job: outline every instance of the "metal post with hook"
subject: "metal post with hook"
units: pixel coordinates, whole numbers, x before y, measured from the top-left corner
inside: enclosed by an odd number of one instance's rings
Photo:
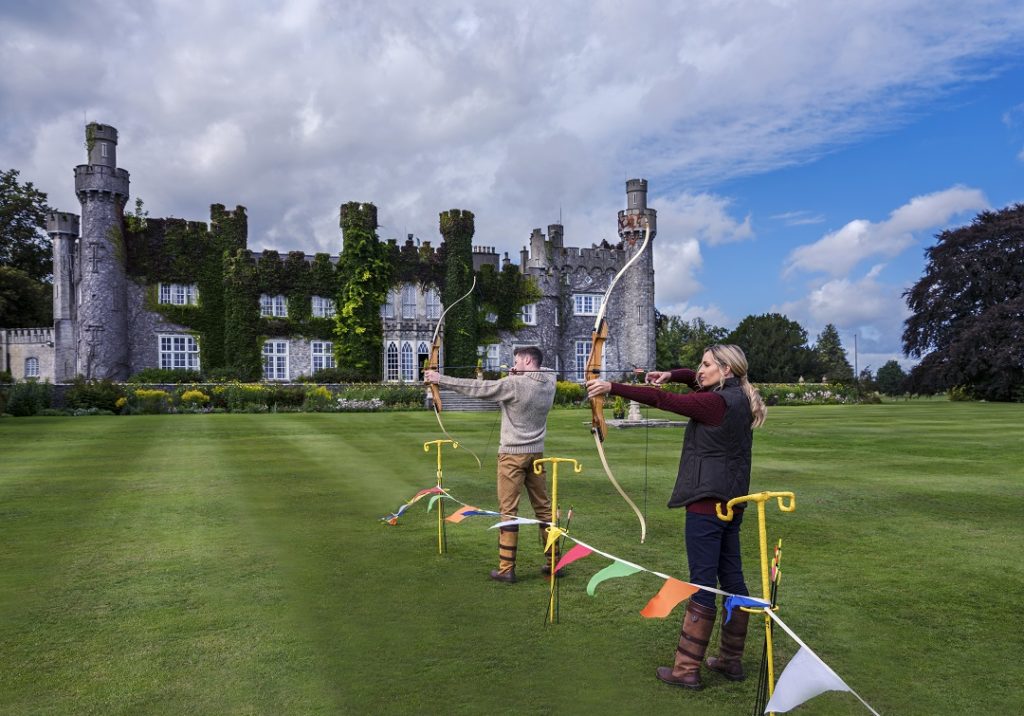
[[[550,463],[552,467],[552,516],[553,526],[549,528],[545,551],[550,550],[550,575],[548,617],[548,623],[555,623],[557,619],[557,588],[556,561],[557,557],[555,547],[559,538],[566,532],[559,527],[559,521],[557,501],[557,489],[558,467],[559,463],[571,463],[576,474],[580,473],[583,466],[574,459],[553,457],[534,460],[533,465],[534,474],[542,474],[544,469],[543,464]]]
[[[424,451],[430,453],[430,445],[436,445],[437,449],[436,486],[443,489],[442,482],[443,477],[442,464],[442,445],[451,443],[452,449],[456,449],[460,446],[455,440],[439,439],[423,443]],[[444,508],[444,501],[442,499],[438,501],[438,553],[443,554],[447,551]]]
[[[728,501],[725,512],[721,511],[721,504],[716,504],[716,515],[722,521],[731,521],[734,516],[733,505],[749,502],[756,502],[758,510],[759,534],[759,548],[762,589],[762,598],[767,602],[771,601],[768,570],[765,502],[776,498],[780,512],[793,512],[795,508],[795,494],[791,492],[766,492],[738,496]],[[765,613],[765,632],[768,669],[768,695],[770,699],[774,689],[774,672],[772,638],[772,619]],[[762,610],[739,607],[745,611],[757,612]]]

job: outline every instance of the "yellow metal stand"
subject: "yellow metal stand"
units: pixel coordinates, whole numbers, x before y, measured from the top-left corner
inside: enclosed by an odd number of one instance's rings
[[[548,619],[549,623],[555,623],[557,612],[557,598],[556,553],[554,546],[557,540],[566,532],[559,527],[559,516],[557,502],[557,489],[558,467],[559,463],[572,463],[575,473],[580,473],[583,466],[574,459],[553,457],[535,460],[533,464],[534,474],[543,474],[543,463],[550,463],[552,467],[552,519],[555,526],[548,528],[548,538],[545,546],[545,550],[550,550],[550,577]]]
[[[437,453],[436,484],[438,488],[442,488],[442,446],[445,444],[451,444],[453,450],[458,448],[458,442],[451,440],[436,440],[425,442],[423,446],[425,452],[430,452],[430,446],[437,445]],[[444,554],[447,548],[446,543],[444,504],[443,499],[438,500],[438,548],[439,554]]]
[[[720,504],[716,505],[716,512],[719,519],[725,521],[731,521],[734,516],[733,505],[749,502],[756,502],[758,510],[760,559],[762,590],[762,598],[770,604],[771,598],[769,582],[765,517],[765,503],[769,500],[776,499],[781,512],[793,512],[795,508],[795,494],[791,492],[762,492],[733,498],[727,503],[725,513],[722,512]],[[771,619],[766,613],[764,614],[768,671],[768,695],[770,699],[774,689],[774,673]],[[755,612],[763,610],[741,607],[744,611]]]

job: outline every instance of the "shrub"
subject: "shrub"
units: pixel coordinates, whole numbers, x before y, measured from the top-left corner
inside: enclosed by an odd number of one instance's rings
[[[948,397],[950,401],[957,402],[965,402],[974,400],[974,397],[968,387],[964,386],[956,386],[948,390]]]
[[[127,401],[130,412],[137,414],[158,414],[170,412],[172,401],[170,394],[163,390],[139,388],[131,391]]]
[[[202,380],[201,375],[195,371],[180,369],[169,369],[147,368],[140,371],[129,378],[127,382],[131,383],[148,384],[167,384],[194,383]]]
[[[83,409],[96,408],[112,412],[118,410],[117,402],[119,398],[124,397],[124,393],[121,387],[108,380],[89,381],[79,375],[74,380],[72,385],[67,391],[64,398],[66,407],[73,409]]]
[[[0,384],[11,384],[15,382],[13,377],[11,373],[7,371],[0,371]]]
[[[7,397],[7,402],[5,411],[15,416],[22,417],[36,415],[42,410],[50,407],[52,395],[52,387],[48,382],[40,383],[33,380],[16,383],[10,387]]]
[[[230,383],[223,386],[218,386],[213,389],[211,399],[215,408],[223,408],[230,412],[266,412],[268,408],[267,401],[268,391],[265,386],[254,384]]]
[[[573,406],[581,404],[586,396],[583,384],[567,381],[557,381],[554,404],[565,406]]]
[[[210,402],[210,396],[193,387],[186,389],[180,393],[179,399],[182,407],[193,409],[198,409],[203,407]]]
[[[306,392],[303,407],[304,410],[312,412],[327,412],[336,409],[334,397],[330,390],[323,386],[318,386],[310,389]]]
[[[304,388],[293,386],[270,385],[266,386],[267,392],[267,404],[271,409],[276,410],[293,408],[296,409],[301,408],[305,400],[306,394]]]

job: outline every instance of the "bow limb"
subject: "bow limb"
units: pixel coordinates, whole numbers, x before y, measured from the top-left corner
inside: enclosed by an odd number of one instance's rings
[[[641,512],[636,505],[625,492],[615,478],[610,468],[605,455],[602,442],[598,437],[598,433],[594,430],[595,443],[602,465],[607,477],[620,495],[632,509],[640,522],[641,532],[640,544],[644,544],[646,536],[646,522]]]
[[[441,348],[440,329],[447,312],[461,301],[470,296],[476,285],[476,276],[474,275],[471,287],[466,293],[447,307],[438,320],[434,333],[428,367],[435,371],[440,371],[440,352]],[[478,469],[482,469],[482,463],[479,457],[462,441],[457,441],[446,429],[441,418],[442,404],[439,387],[436,383],[430,383],[429,386],[436,419],[443,434],[452,441],[460,443],[461,447],[471,454],[478,464]]]
[[[604,317],[612,291],[621,277],[638,259],[648,247],[650,239],[650,224],[645,222],[645,239],[639,250],[614,277],[605,293],[596,317],[592,337],[592,346],[585,373],[587,381],[600,378],[603,352],[608,335],[608,324]],[[604,396],[596,396],[590,399],[592,414],[591,429],[602,465],[609,480],[638,517],[641,529],[641,545],[646,539],[646,523],[642,513],[628,496],[615,478],[608,464],[603,448],[603,442],[608,432],[603,412],[604,404]]]

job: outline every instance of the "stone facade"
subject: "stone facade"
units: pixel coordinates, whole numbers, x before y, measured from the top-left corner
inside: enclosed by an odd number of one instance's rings
[[[141,284],[129,276],[124,231],[124,207],[129,195],[129,173],[116,165],[117,131],[111,126],[92,124],[87,129],[88,163],[75,168],[75,190],[81,205],[81,217],[64,211],[50,215],[47,226],[54,252],[54,327],[0,331],[7,369],[19,378],[24,376],[26,358],[37,357],[40,378],[64,383],[76,376],[122,380],[143,369],[160,367],[169,358],[162,345],[187,345],[186,351],[175,354],[174,361],[197,348],[195,332],[152,310],[152,297],[159,294],[159,286]],[[619,242],[582,248],[564,246],[564,228],[559,224],[549,225],[547,235],[535,228],[521,253],[519,269],[536,282],[542,298],[524,311],[525,328],[514,332],[502,331],[500,343],[480,348],[486,369],[497,370],[512,364],[514,347],[537,344],[545,354],[545,366],[559,371],[563,379],[581,380],[601,299],[614,277],[641,248],[643,220],[650,223],[652,241],[656,232],[656,212],[646,206],[647,181],[633,178],[626,183],[627,209],[618,212]],[[636,368],[653,369],[655,352],[653,247],[649,248],[620,278],[604,314],[611,329],[605,350],[605,371],[612,378]],[[442,308],[436,290],[411,283],[395,287],[381,311],[384,335],[382,376],[387,380],[418,382]],[[285,367],[274,378],[288,381],[313,372],[315,338],[266,336],[278,347],[285,343]],[[473,264],[476,271],[486,264],[499,270],[511,261],[488,246],[473,246]]]
[[[16,381],[28,378],[36,378],[42,380],[51,380],[54,373],[54,330],[50,328],[24,328],[22,329],[0,329],[0,371],[10,373]]]

